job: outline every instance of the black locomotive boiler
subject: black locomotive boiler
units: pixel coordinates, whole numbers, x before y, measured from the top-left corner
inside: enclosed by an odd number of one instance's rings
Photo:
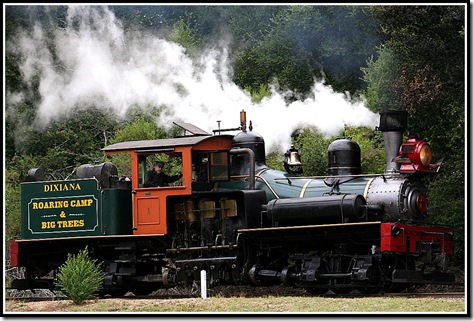
[[[328,147],[328,175],[324,177],[301,176],[300,163],[295,150],[290,149],[285,158],[285,172],[268,168],[265,161],[265,144],[263,138],[246,126],[246,115],[242,110],[239,131],[236,135],[222,134],[223,130],[210,134],[188,123],[175,123],[191,135],[166,139],[123,142],[103,147],[105,154],[129,154],[129,172],[119,176],[116,166],[109,162],[97,165],[84,164],[77,169],[77,178],[69,180],[46,180],[42,169],[30,169],[31,181],[21,184],[22,236],[11,242],[11,265],[26,268],[25,278],[12,281],[13,288],[54,288],[55,274],[67,258],[67,253],[75,253],[87,246],[92,257],[102,262],[105,276],[102,293],[119,294],[131,291],[137,294],[145,294],[161,288],[188,286],[200,281],[200,272],[205,269],[209,285],[251,285],[261,286],[279,284],[306,289],[309,293],[348,293],[354,290],[364,293],[395,292],[425,284],[453,284],[455,275],[446,271],[454,246],[452,229],[425,224],[428,213],[426,190],[420,177],[437,171],[438,165],[432,164],[432,153],[428,143],[414,136],[402,143],[403,133],[406,129],[406,113],[399,111],[380,112],[380,130],[384,135],[387,158],[387,171],[377,174],[361,174],[360,148],[353,140],[338,139]],[[158,187],[144,187],[145,174],[150,165],[157,160],[165,162],[171,170],[184,174],[176,184]]]

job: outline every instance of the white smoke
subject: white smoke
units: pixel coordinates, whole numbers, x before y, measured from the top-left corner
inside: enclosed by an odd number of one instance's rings
[[[257,104],[251,102],[250,95],[230,80],[232,72],[226,47],[207,50],[199,60],[191,59],[182,47],[152,34],[127,33],[111,11],[105,7],[79,6],[69,6],[67,24],[75,28],[56,29],[52,39],[38,24],[32,33],[23,33],[13,45],[25,59],[20,68],[27,83],[39,77],[41,101],[38,107],[40,121],[44,123],[75,108],[101,107],[114,110],[118,116],[123,116],[130,107],[164,107],[166,111],[157,122],[168,129],[174,121],[189,122],[211,133],[219,119],[221,128],[231,128],[240,126],[239,112],[244,109],[247,114],[247,121],[252,121],[255,131],[264,137],[268,153],[275,145],[284,150],[290,147],[290,135],[297,126],[307,125],[316,127],[328,137],[337,135],[345,125],[375,127],[378,122],[378,116],[367,109],[361,100],[353,101],[348,95],[334,92],[331,87],[316,81],[310,98],[288,104],[285,100],[285,93],[273,89],[270,97]],[[7,104],[11,107],[22,103],[24,93],[7,93]],[[52,59],[51,42],[56,52],[56,60]]]

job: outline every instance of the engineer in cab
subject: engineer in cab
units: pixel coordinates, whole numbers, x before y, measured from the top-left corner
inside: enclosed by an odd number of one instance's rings
[[[153,169],[147,172],[145,178],[144,187],[157,187],[168,186],[168,184],[176,181],[182,177],[182,174],[179,174],[171,176],[168,175],[163,172],[164,163],[160,161],[154,163]]]

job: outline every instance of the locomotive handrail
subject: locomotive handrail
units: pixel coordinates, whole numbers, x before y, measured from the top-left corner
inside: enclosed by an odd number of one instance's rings
[[[334,178],[355,177],[367,177],[388,176],[401,176],[401,173],[388,173],[386,174],[358,174],[338,175],[331,175],[311,176],[292,176],[281,178],[274,178],[274,180],[279,180],[298,179],[304,179],[325,178]]]
[[[237,230],[238,233],[261,232],[272,232],[284,230],[292,230],[311,229],[316,228],[314,229],[319,229],[331,227],[337,228],[346,227],[361,226],[365,226],[374,225],[374,226],[382,224],[382,221],[373,221],[367,222],[363,222],[341,223],[319,224],[313,225],[305,225],[285,226],[266,228],[246,228]]]
[[[174,253],[185,252],[194,251],[211,250],[226,249],[230,249],[239,248],[238,244],[230,243],[229,244],[223,245],[202,246],[190,247],[180,247],[178,248],[166,249],[167,254],[168,253]]]

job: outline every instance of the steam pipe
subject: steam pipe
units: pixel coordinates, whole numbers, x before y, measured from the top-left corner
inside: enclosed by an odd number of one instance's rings
[[[255,187],[255,154],[253,150],[249,148],[234,148],[230,150],[230,154],[233,155],[248,154],[249,158],[249,189],[254,191]]]
[[[403,110],[386,110],[380,112],[380,126],[375,129],[381,131],[382,131],[384,135],[384,140],[386,155],[386,173],[397,172],[400,170],[400,164],[392,161],[394,157],[398,156],[400,147],[402,143],[403,137],[403,133],[407,128],[407,112]]]
[[[240,120],[242,131],[246,132],[246,113],[243,109],[240,113]]]

